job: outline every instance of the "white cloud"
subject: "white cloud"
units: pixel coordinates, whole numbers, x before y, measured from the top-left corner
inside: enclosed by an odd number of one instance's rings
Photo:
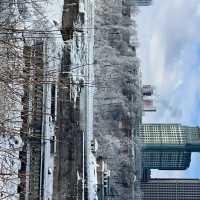
[[[200,20],[200,2],[197,0],[191,0],[188,4],[188,0],[164,0],[166,1],[155,0],[153,6],[151,7],[142,8],[140,14],[137,19],[139,30],[138,32],[141,46],[138,52],[142,62],[143,80],[144,83],[151,83],[157,88],[158,100],[158,107],[159,111],[155,114],[148,115],[144,120],[150,120],[154,121],[167,122],[167,120],[173,120],[182,122],[191,123],[190,117],[187,112],[191,112],[196,104],[196,94],[198,93],[200,85],[198,76],[199,68],[199,59],[197,55],[196,48],[197,43],[200,43],[200,36],[199,38],[200,28],[199,24]],[[170,106],[165,107],[162,102],[167,101]],[[186,100],[182,97],[187,97],[187,102],[183,102]],[[174,118],[172,113],[176,113]],[[175,112],[173,109],[174,106]]]
[[[200,99],[200,77],[199,79],[200,70],[200,0],[167,0],[163,1],[159,0],[154,0],[154,6],[141,8],[141,12],[137,18],[138,29],[138,35],[140,42],[140,47],[138,51],[138,55],[141,60],[143,75],[143,83],[153,84],[156,88],[157,96],[157,112],[155,113],[146,114],[143,120],[145,122],[158,122],[162,123],[179,122],[188,125],[198,125],[200,122],[200,117],[198,117],[197,112],[200,111],[199,105]],[[174,171],[173,174],[176,177],[181,177],[186,173],[182,171]],[[158,176],[162,175],[163,171],[156,172]]]

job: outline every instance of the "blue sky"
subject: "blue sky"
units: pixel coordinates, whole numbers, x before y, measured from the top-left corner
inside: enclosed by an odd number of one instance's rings
[[[141,61],[143,76],[143,83],[155,85],[156,90],[156,98],[157,112],[146,115],[143,119],[143,122],[158,122],[162,123],[179,122],[186,125],[196,126],[200,125],[200,40],[200,0],[154,0],[153,6],[147,7],[142,7],[138,16],[137,15],[138,32],[138,36],[140,43],[140,47],[138,50],[138,55]],[[153,171],[153,175],[159,177],[191,177],[200,178],[200,170],[195,170],[200,164],[200,154],[198,153],[193,154],[190,169],[186,171],[175,171],[168,173],[161,171]]]

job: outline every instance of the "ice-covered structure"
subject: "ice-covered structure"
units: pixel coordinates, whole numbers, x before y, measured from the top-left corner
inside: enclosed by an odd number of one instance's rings
[[[116,200],[132,200],[137,195],[135,194],[134,181],[136,172],[135,163],[135,155],[133,150],[134,144],[134,135],[136,126],[140,123],[142,114],[141,111],[141,72],[138,58],[136,56],[136,48],[138,44],[137,39],[135,22],[133,17],[132,8],[126,4],[126,1],[113,0],[115,1],[96,0],[95,19],[95,53],[94,55],[95,63],[94,67],[95,71],[95,78],[96,90],[94,98],[94,134],[98,142],[99,146],[98,156],[102,157],[108,165],[110,172],[109,187],[110,189],[106,197]]]

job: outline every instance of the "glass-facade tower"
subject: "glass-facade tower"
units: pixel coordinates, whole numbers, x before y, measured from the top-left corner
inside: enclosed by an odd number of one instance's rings
[[[139,135],[144,147],[144,149],[162,149],[164,150],[173,149],[177,151],[188,150],[194,152],[199,152],[200,148],[200,131],[199,127],[193,127],[183,126],[180,124],[141,124],[139,130],[140,131]]]
[[[147,182],[143,182],[141,183],[141,187],[143,194],[142,200],[199,200],[200,198],[200,180],[198,179],[152,179]]]
[[[148,176],[151,169],[170,170],[182,170],[188,168],[190,164],[191,156],[191,152],[200,152],[200,130],[198,127],[194,127],[184,126],[180,124],[141,124],[138,130],[138,135],[142,144],[142,164],[144,176],[141,182],[141,188],[143,195],[142,199],[145,200],[200,200],[200,179],[152,179]]]
[[[184,170],[188,168],[190,164],[191,158],[191,152],[186,152],[171,150],[166,151],[160,150],[144,150],[142,154],[142,166],[147,169],[151,169],[168,170]]]
[[[188,168],[190,164],[191,152],[200,152],[200,129],[197,127],[193,127],[183,126],[180,124],[141,124],[139,130],[139,136],[142,143],[143,149],[143,158],[142,160],[144,168],[166,170],[182,170]]]

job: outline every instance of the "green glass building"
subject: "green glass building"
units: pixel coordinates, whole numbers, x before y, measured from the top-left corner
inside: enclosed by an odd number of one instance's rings
[[[194,127],[184,126],[180,124],[141,124],[138,130],[138,135],[141,141],[143,153],[142,154],[142,164],[144,172],[152,169],[169,170],[182,170],[188,168],[190,164],[191,156],[191,152],[200,152],[200,130],[198,127]],[[145,200],[200,200],[200,180],[196,179],[151,179],[151,177],[145,176],[141,182],[141,188],[143,195],[142,199]]]
[[[182,126],[181,124],[142,124],[139,128],[139,136],[142,143],[143,152],[142,157],[142,161],[143,167],[149,169],[172,170],[183,170],[188,168],[190,164],[191,156],[191,152],[200,152],[200,129],[197,127]]]
[[[195,127],[183,126],[180,124],[141,124],[139,128],[139,136],[143,144],[143,149],[158,150],[163,150],[163,151],[167,150],[184,151],[195,152],[199,152],[200,150],[200,131],[199,127]]]
[[[141,187],[143,194],[142,200],[199,200],[200,198],[200,180],[198,179],[151,179],[147,182],[143,182],[141,183]]]
[[[142,155],[142,164],[143,168],[150,169],[169,170],[184,170],[188,168],[190,164],[191,160],[191,152],[177,151],[177,152],[173,150],[172,151],[154,150],[145,150]]]

